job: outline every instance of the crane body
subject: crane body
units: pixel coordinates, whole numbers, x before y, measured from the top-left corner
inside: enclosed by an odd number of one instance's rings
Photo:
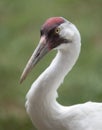
[[[65,77],[72,68],[76,62],[79,56],[81,45],[81,41],[80,34],[76,27],[71,23],[65,19],[61,17],[53,17],[55,18],[48,19],[43,26],[41,32],[41,39],[38,46],[31,57],[26,67],[23,72],[22,76],[21,77],[21,82],[25,79],[27,75],[39,60],[48,52],[53,49],[55,49],[58,51],[57,54],[49,66],[38,78],[32,85],[27,95],[26,100],[27,98],[26,105],[27,113],[28,113],[33,123],[36,127],[39,130],[102,130],[102,103],[88,102],[81,104],[70,106],[63,106],[59,104],[56,100],[58,96],[57,91],[60,85],[63,81]],[[53,44],[55,40],[57,44]]]

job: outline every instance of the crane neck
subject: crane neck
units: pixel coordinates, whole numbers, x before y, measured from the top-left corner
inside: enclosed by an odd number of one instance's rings
[[[49,102],[51,99],[52,101],[56,99],[57,94],[56,92],[61,83],[63,82],[64,78],[67,74],[72,68],[76,61],[79,55],[80,51],[80,44],[81,43],[77,44],[72,43],[72,45],[65,49],[59,49],[57,54],[53,60],[50,65],[39,77],[34,83],[32,86],[31,90],[34,89],[33,91],[36,98],[40,98],[40,96],[43,100],[44,98],[48,100],[49,98]]]
[[[49,75],[46,77],[48,77],[51,84],[52,84],[50,89],[48,86],[48,89],[57,90],[61,83],[63,83],[63,81],[65,77],[72,68],[77,60],[80,52],[80,46],[78,46],[74,44],[75,45],[69,46],[71,47],[64,49],[66,50],[61,49],[63,50],[58,50],[58,52],[56,56],[50,65],[46,70],[45,73],[46,71],[46,75]]]
[[[29,114],[32,121],[39,129],[40,130],[42,130],[42,128],[47,130],[48,127],[52,127],[51,123],[52,124],[55,125],[55,122],[53,122],[56,116],[57,117],[59,116],[57,115],[63,114],[63,106],[62,106],[56,101],[57,95],[57,90],[61,83],[63,82],[64,78],[67,74],[72,68],[76,61],[79,55],[80,49],[80,45],[73,45],[71,46],[65,50],[58,50],[58,52],[56,56],[50,65],[39,77],[33,84],[27,95],[27,99],[26,106],[28,114]],[[46,119],[46,123],[44,120],[42,119]],[[63,129],[63,128],[64,127],[60,128]],[[48,123],[50,122],[51,124]],[[59,127],[59,124],[58,125]]]

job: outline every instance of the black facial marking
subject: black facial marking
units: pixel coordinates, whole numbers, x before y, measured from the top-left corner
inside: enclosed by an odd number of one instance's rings
[[[64,37],[60,37],[60,36],[57,32],[56,34],[56,30],[55,32],[56,28],[61,24],[56,23],[58,24],[53,24],[55,25],[48,27],[50,28],[42,27],[40,32],[42,37],[44,34],[46,37],[46,41],[49,45],[50,50],[51,49],[55,48],[61,44],[65,43],[69,43],[70,41],[67,39],[62,38]]]
[[[52,49],[58,47],[59,45],[68,43],[70,42],[66,39],[62,38],[57,34],[58,35],[52,35],[52,37],[48,38],[48,41],[50,49]]]
[[[65,39],[61,37],[60,36],[57,32],[56,34],[56,31],[55,31],[57,27],[55,27],[51,29],[46,33],[46,40],[49,45],[50,50],[51,49],[55,48],[61,44],[65,43],[69,43],[69,40]]]
[[[42,28],[40,31],[40,36],[43,36],[44,34],[44,32]]]

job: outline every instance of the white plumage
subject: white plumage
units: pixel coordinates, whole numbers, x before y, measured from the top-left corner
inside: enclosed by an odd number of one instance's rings
[[[57,90],[61,83],[63,82],[64,78],[67,74],[72,68],[76,61],[79,55],[80,51],[81,44],[79,31],[77,29],[74,25],[65,19],[61,17],[54,17],[49,19],[48,19],[42,27],[41,32],[41,39],[37,48],[34,52],[27,65],[21,77],[21,83],[25,78],[29,71],[30,72],[34,65],[48,52],[53,49],[57,49],[58,51],[56,56],[49,66],[38,78],[32,85],[27,95],[26,108],[29,115],[33,123],[38,130],[102,130],[102,104],[100,103],[95,103],[89,102],[82,104],[75,105],[66,107],[61,105],[56,101],[57,95]]]

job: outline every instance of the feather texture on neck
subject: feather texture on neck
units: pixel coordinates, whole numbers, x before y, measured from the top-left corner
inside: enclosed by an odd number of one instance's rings
[[[48,118],[54,118],[51,116],[55,116],[56,114],[60,114],[61,110],[63,107],[59,104],[58,104],[56,100],[57,94],[57,90],[61,83],[63,82],[64,78],[67,74],[72,68],[76,61],[79,55],[80,51],[80,42],[79,45],[72,43],[74,45],[69,46],[65,49],[63,51],[63,49],[58,50],[58,52],[56,56],[50,65],[39,77],[33,84],[27,95],[27,100],[26,105],[27,111],[31,118],[33,122],[33,123],[42,128],[44,124],[44,129],[46,125],[46,123],[45,125],[42,118],[44,117],[44,119],[48,120]],[[55,114],[52,114],[50,113],[54,113]],[[48,115],[50,114],[50,116]],[[42,121],[42,125],[41,123]]]

